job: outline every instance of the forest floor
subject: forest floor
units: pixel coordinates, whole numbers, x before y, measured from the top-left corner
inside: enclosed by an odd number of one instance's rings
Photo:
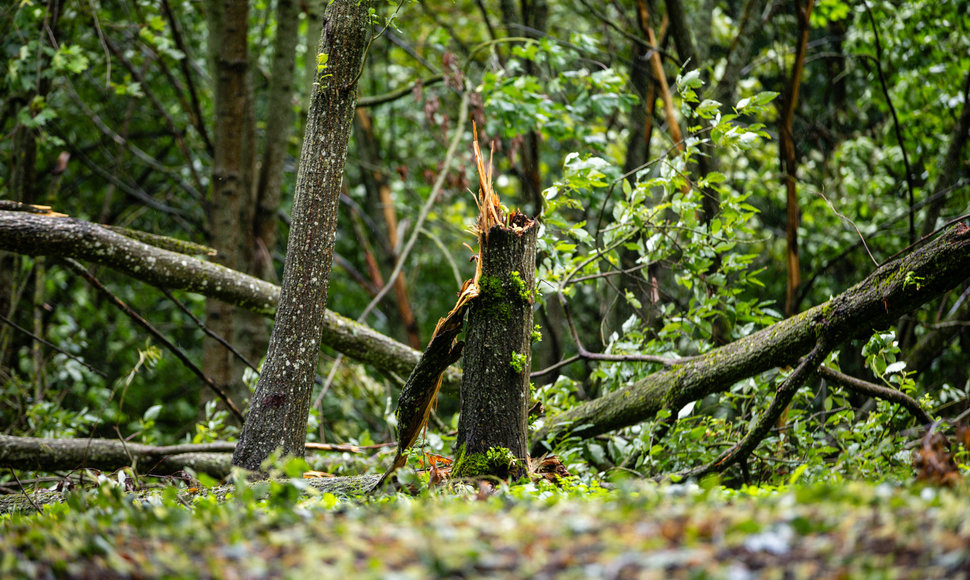
[[[197,490],[166,490],[150,501],[138,501],[120,486],[104,486],[31,511],[0,516],[0,577],[7,578],[377,578],[919,578],[970,578],[970,505],[965,482],[954,489],[921,488],[846,482],[735,490],[714,486],[620,483],[610,488],[567,481],[565,490],[543,483],[484,490],[465,485],[423,492],[414,498],[402,494],[365,498],[323,493],[296,479],[242,490],[223,498]]]

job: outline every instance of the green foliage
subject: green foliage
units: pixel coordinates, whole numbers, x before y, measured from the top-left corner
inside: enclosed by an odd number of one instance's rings
[[[693,356],[752,333],[782,318],[776,303],[784,295],[786,210],[775,136],[794,47],[795,15],[783,6],[760,24],[738,82],[720,86],[742,17],[731,4],[715,3],[709,27],[693,13],[697,58],[678,72],[676,48],[663,55],[684,143],[673,143],[657,90],[648,91],[636,15],[617,5],[550,4],[542,30],[509,27],[491,6],[486,24],[478,5],[462,1],[428,8],[394,1],[375,3],[370,15],[377,30],[360,83],[362,98],[413,89],[367,110],[371,132],[360,122],[347,168],[328,307],[354,317],[361,312],[396,263],[439,174],[451,138],[461,130],[462,144],[404,265],[408,299],[416,321],[417,345],[428,339],[438,318],[454,304],[454,291],[474,270],[463,247],[477,210],[466,192],[476,180],[469,150],[470,122],[454,117],[466,89],[482,140],[495,144],[495,187],[508,207],[541,205],[526,195],[525,174],[534,169],[543,191],[537,289],[513,277],[514,291],[534,300],[546,340],[534,346],[534,360],[552,366],[578,352],[558,304],[561,295],[586,350],[611,355]],[[130,5],[66,3],[55,24],[47,4],[18,1],[0,15],[4,56],[0,89],[0,197],[47,204],[71,216],[203,242],[222,233],[208,230],[213,88],[204,6],[180,0],[165,5],[139,0]],[[811,42],[794,123],[800,220],[801,310],[842,291],[909,244],[905,149],[917,204],[933,202],[949,136],[964,100],[962,89],[970,60],[970,17],[959,3],[877,1],[855,7],[839,0],[818,0],[812,12]],[[30,337],[0,326],[0,423],[9,434],[61,437],[122,435],[146,443],[204,442],[235,438],[236,426],[215,404],[200,405],[200,382],[170,354],[147,342],[144,332],[59,266],[24,257],[0,263],[0,291],[17,299],[4,314],[72,355],[41,347],[38,362]],[[817,381],[799,391],[781,427],[762,444],[750,465],[753,480],[781,486],[798,472],[800,482],[833,479],[905,480],[911,476],[902,431],[913,424],[907,413],[883,401],[868,402]],[[593,441],[563,440],[556,450],[583,482],[620,474],[652,476],[695,467],[740,440],[789,371],[778,370],[738,382],[728,390]],[[941,417],[967,405],[966,344],[956,341],[918,376],[905,366],[908,349],[958,308],[960,291],[912,317],[911,330],[878,332],[866,343],[845,344],[827,363],[902,390]],[[308,439],[366,445],[389,440],[400,377],[386,376],[325,351],[308,424]],[[535,380],[534,394],[551,418],[605,393],[625,388],[659,369],[654,363],[579,361]],[[120,298],[155,324],[194,361],[201,360],[203,334],[192,319],[154,290],[105,270],[97,274]],[[273,2],[256,2],[251,7],[250,53],[258,135],[274,120],[266,105],[277,16]],[[303,73],[292,106],[301,111],[315,77],[326,76],[329,55],[319,54],[313,24],[303,16],[297,66]],[[393,293],[366,322],[402,342],[412,337]],[[312,467],[349,475],[377,468],[367,455],[311,456]],[[962,170],[941,194],[945,219],[965,213],[969,200]],[[288,146],[281,213],[289,211],[301,138],[298,120]],[[456,429],[457,393],[443,392],[436,413],[439,428]],[[424,449],[447,454],[453,438],[431,429]],[[287,245],[283,226],[280,243],[264,250],[279,275]],[[192,316],[204,318],[204,299],[179,294]],[[72,153],[65,173],[52,172],[62,151]],[[925,280],[906,272],[906,290],[919,291]],[[940,224],[923,222],[924,204],[915,211],[917,232]],[[535,168],[522,166],[530,142],[536,145]],[[397,216],[397,238],[385,220],[385,208]],[[718,211],[707,216],[704,202],[717,195]],[[524,354],[508,363],[524,373]]]
[[[523,372],[525,364],[526,364],[528,357],[525,353],[512,353],[510,364],[511,368],[516,372],[519,373]]]
[[[204,491],[169,488],[140,499],[125,492],[125,478],[105,478],[96,489],[71,494],[67,503],[44,507],[43,512],[0,516],[0,537],[5,547],[0,569],[4,577],[138,575],[154,577],[204,578],[240,575],[412,576],[467,576],[496,571],[520,578],[548,574],[577,579],[613,565],[621,554],[627,572],[723,577],[742,569],[781,577],[796,562],[823,576],[842,572],[858,578],[926,576],[955,577],[966,564],[968,509],[962,491],[908,490],[885,485],[827,483],[727,490],[716,485],[658,485],[622,479],[611,488],[570,480],[561,488],[545,482],[498,489],[490,496],[476,496],[477,490],[409,498],[398,495],[368,502],[333,493],[323,493],[299,480],[281,480],[250,487],[240,477],[232,494],[224,499]]]

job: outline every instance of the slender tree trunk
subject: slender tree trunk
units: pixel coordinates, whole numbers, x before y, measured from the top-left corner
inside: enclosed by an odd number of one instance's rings
[[[522,137],[522,142],[518,149],[521,158],[517,172],[521,184],[523,205],[535,215],[541,214],[543,205],[540,159],[539,135],[537,131],[530,131]],[[517,10],[512,0],[503,0],[500,5],[507,34],[512,37],[521,36],[539,39],[546,35],[548,11],[546,0],[520,0],[520,6]],[[534,75],[538,72],[533,62],[525,61],[525,71],[527,75]]]
[[[248,77],[249,64],[247,42],[249,8],[247,0],[210,0],[207,5],[211,65],[215,81],[214,100],[214,156],[211,169],[212,179],[208,211],[209,244],[219,252],[216,260],[227,267],[241,271],[248,271],[248,261],[241,250],[244,239],[248,245],[248,220],[243,218],[252,211],[251,180],[253,161],[252,105]],[[240,380],[242,371],[234,372],[233,355],[218,342],[206,338],[203,347],[203,371],[226,389],[232,399],[241,400],[249,395]],[[236,342],[233,307],[222,302],[209,300],[206,307],[206,325],[230,343]]]
[[[813,6],[813,0],[808,0],[803,6],[800,1],[796,3],[797,16],[799,25],[798,38],[794,63],[783,103],[784,107],[779,122],[779,146],[786,190],[786,252],[787,274],[785,305],[785,316],[794,316],[798,307],[798,292],[800,284],[800,263],[798,237],[798,229],[800,218],[800,210],[797,193],[797,163],[793,127],[794,114],[798,103],[799,93],[804,67],[810,30],[810,17]]]
[[[535,278],[535,260],[538,224],[521,213],[511,215],[509,226],[499,224],[480,234],[481,246],[481,273],[478,283],[479,295],[470,307],[464,356],[461,392],[461,411],[458,429],[456,461],[452,474],[459,477],[489,474],[504,477],[516,477],[524,472],[528,446],[527,414],[530,398],[531,351]],[[517,461],[499,464],[471,460],[498,448],[508,450]]]
[[[295,93],[296,57],[296,46],[299,35],[299,2],[295,0],[278,0],[276,18],[277,22],[271,77],[266,107],[270,121],[266,125],[266,132],[259,177],[256,190],[256,205],[254,219],[254,275],[268,281],[277,281],[277,277],[272,258],[272,252],[277,243],[278,217],[282,193],[285,160],[294,117],[292,101]]]
[[[233,457],[233,464],[254,470],[275,450],[302,457],[312,388],[319,353],[336,231],[336,218],[349,138],[356,101],[356,88],[368,39],[369,3],[356,0],[337,0],[327,8],[324,18],[324,30],[317,53],[318,70],[311,99],[294,200],[293,216],[286,257],[280,302],[265,364],[253,396],[252,405]]]
[[[266,106],[267,119],[261,167],[252,196],[248,196],[240,208],[239,223],[244,225],[239,243],[240,259],[238,269],[269,281],[278,281],[272,255],[277,239],[278,213],[282,196],[284,164],[293,123],[292,104],[294,89],[296,41],[298,37],[299,7],[296,0],[278,0],[276,14],[277,22],[270,82]],[[269,336],[269,327],[264,318],[252,312],[236,310],[232,313],[234,344],[249,360],[258,361],[266,354]],[[237,385],[236,401],[249,396],[249,390],[240,380],[245,368],[238,359],[232,358],[232,385]],[[251,103],[246,112],[250,115],[245,124],[248,136],[252,135],[256,125],[254,108]],[[250,137],[246,141],[254,150],[246,155],[247,159],[255,159],[255,139]],[[249,162],[249,167],[255,171],[253,164]]]

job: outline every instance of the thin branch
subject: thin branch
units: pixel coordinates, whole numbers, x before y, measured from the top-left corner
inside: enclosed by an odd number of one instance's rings
[[[162,287],[156,287],[184,313],[190,317],[197,326],[208,336],[218,342],[228,350],[241,361],[258,374],[259,370],[257,366],[235,348],[220,335],[209,328],[202,320],[197,317],[180,301],[172,295],[170,291]]]
[[[370,49],[374,40],[381,37],[389,28],[393,20],[399,12],[405,1],[406,0],[400,0],[393,13],[387,19],[383,28],[375,35],[371,35],[364,49],[364,53],[361,62],[360,67],[356,75],[348,84],[343,87],[344,90],[355,87],[357,83],[362,75],[366,65]]]
[[[789,376],[783,381],[770,405],[755,425],[739,443],[720,455],[717,459],[704,466],[682,473],[681,477],[701,477],[713,472],[722,472],[735,463],[745,463],[747,459],[777,422],[799,388],[814,375],[818,373],[819,367],[831,349],[824,339],[820,339],[811,352],[806,356]]]
[[[91,11],[91,14],[95,28],[105,54],[106,70],[105,88],[110,88],[111,68],[111,60],[107,45],[106,40],[101,27],[96,8],[90,0],[87,3]]]
[[[35,341],[39,342],[65,356],[81,364],[93,372],[103,377],[107,377],[106,373],[94,367],[80,358],[62,349],[41,337],[18,325],[2,314],[0,314],[0,321],[4,322],[16,330],[28,336]]]
[[[484,5],[482,0],[475,0],[476,5],[481,13],[483,20],[489,33],[489,37],[493,40],[497,39],[496,33],[494,29],[488,16],[488,13]]]
[[[13,468],[8,468],[11,474],[17,482],[24,496],[34,509],[39,513],[43,513],[43,511],[37,504],[33,499],[27,492],[24,486],[20,481],[18,476]]]
[[[574,284],[590,280],[628,274],[650,267],[654,263],[642,263],[626,269],[608,271],[575,278],[570,280],[570,284]]]
[[[867,0],[863,0],[863,4],[869,17],[871,27],[874,35],[876,55],[874,60],[882,91],[893,119],[894,131],[902,154],[906,175],[906,181],[909,198],[909,240],[911,245],[916,240],[913,174],[910,164],[897,113],[890,96],[882,66],[883,54],[878,29],[870,6]]]
[[[119,145],[123,146],[137,158],[151,168],[168,176],[194,200],[203,200],[205,196],[191,184],[179,175],[178,171],[163,164],[136,145],[113,130],[102,120],[100,116],[87,105],[77,92],[71,80],[66,80],[65,86],[75,101],[92,123],[107,137]]]
[[[617,362],[645,362],[661,364],[666,368],[687,362],[691,358],[670,358],[657,355],[628,354],[620,355],[613,354],[595,353],[587,350],[583,347],[574,324],[568,303],[562,291],[556,291],[565,315],[570,332],[576,345],[579,357],[587,360]],[[551,369],[545,369],[543,373],[547,372]]]
[[[659,47],[646,41],[627,31],[622,28],[617,24],[616,19],[609,16],[600,11],[591,3],[587,0],[580,0],[580,2],[586,10],[604,24],[618,33],[623,37],[632,42],[651,51],[655,50],[660,51]]]
[[[82,150],[73,144],[66,134],[57,130],[51,130],[54,134],[64,140],[73,157],[77,157],[81,162],[99,176],[112,185],[121,189],[124,193],[150,208],[170,215],[188,230],[202,228],[197,219],[191,216],[187,211],[167,205],[157,200],[141,188],[137,183],[131,184],[127,183],[113,172],[100,166]]]
[[[387,103],[398,99],[404,97],[413,92],[415,88],[419,86],[424,87],[431,86],[444,81],[444,76],[440,74],[436,74],[424,79],[420,79],[396,89],[380,95],[359,98],[357,102],[357,107],[373,107]]]
[[[176,19],[169,4],[169,0],[162,0],[162,6],[169,24],[169,28],[172,32],[172,36],[176,46],[186,57],[179,61],[189,94],[192,107],[192,123],[202,139],[209,155],[213,155],[214,148],[207,132],[199,99],[189,65],[192,59],[182,36]]]
[[[860,242],[873,263],[878,267],[879,263],[874,257],[862,233],[853,221],[838,211],[829,199],[820,191],[815,193],[823,199],[835,215],[853,227],[860,239]]]
[[[185,353],[170,341],[150,323],[131,308],[109,290],[77,261],[71,258],[63,258],[65,262],[71,270],[81,276],[106,297],[130,318],[142,327],[158,340],[190,370],[200,378],[209,388],[213,390],[216,394],[241,422],[245,420],[243,415],[224,390],[205,374],[189,359]]]
[[[906,409],[923,425],[931,424],[933,420],[925,410],[920,406],[918,402],[902,392],[895,389],[889,388],[847,375],[822,365],[818,370],[821,376],[851,391],[898,404]]]
[[[818,278],[828,270],[837,264],[857,248],[863,246],[863,239],[844,249],[838,254],[816,270],[808,281],[802,284],[796,304],[800,304],[806,297]],[[877,230],[870,235],[870,243],[878,237],[890,231],[888,226],[907,216],[907,212],[902,212],[878,224]],[[960,185],[959,183],[952,187],[936,193],[924,199],[917,203],[917,209],[930,204]],[[931,231],[920,240],[926,240],[942,230],[968,217],[964,215],[948,222],[940,227]],[[893,257],[899,256],[902,252],[897,252]]]
[[[533,378],[543,376],[572,363],[583,359],[583,357],[579,355],[576,355],[562,360],[544,369],[530,373],[530,377]]]
[[[421,227],[420,232],[430,239],[441,252],[444,258],[449,265],[451,269],[456,282],[456,286],[460,287],[463,281],[460,271],[455,260],[444,245],[440,238],[428,230]]]

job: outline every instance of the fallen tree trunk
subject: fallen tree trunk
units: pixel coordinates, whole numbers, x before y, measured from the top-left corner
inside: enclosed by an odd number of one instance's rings
[[[313,497],[313,493],[330,493],[343,496],[353,496],[358,495],[373,487],[378,475],[361,475],[359,476],[303,479],[300,486],[303,490],[301,497]],[[44,489],[32,489],[19,494],[0,495],[0,515],[11,513],[35,513],[44,506],[64,502],[66,493]],[[196,488],[180,489],[178,493],[179,500],[188,505],[197,497],[209,497],[224,501],[237,491],[236,484],[228,483],[208,488]],[[146,502],[164,492],[157,488],[150,488],[124,494],[133,501]],[[256,493],[264,493],[259,486],[266,490],[262,482],[253,486]],[[287,479],[276,479],[277,482],[291,481]]]
[[[188,468],[218,478],[229,475],[231,455],[236,446],[236,442],[216,442],[204,444],[188,444],[161,446],[127,443],[116,439],[86,438],[74,438],[56,439],[0,435],[0,467],[36,471],[70,471],[83,468],[111,471],[130,466],[142,473],[169,474]],[[363,451],[391,446],[393,442],[363,446],[309,442],[304,445],[308,451],[321,451],[358,453]]]
[[[170,474],[188,467],[198,472],[221,478],[229,474],[233,443],[221,443],[194,445],[157,446],[123,442],[119,440],[76,438],[57,439],[7,436],[0,434],[0,467],[37,471],[71,471],[82,468],[113,471],[123,467],[131,466],[141,473]]]
[[[640,381],[551,418],[532,438],[531,452],[534,457],[554,447],[556,441],[569,437],[587,438],[652,419],[663,408],[671,409],[674,415],[683,405],[711,394],[726,391],[737,382],[777,367],[792,365],[811,350],[823,336],[834,345],[888,326],[901,316],[953,288],[970,276],[970,229],[960,223],[910,254],[881,266],[863,281],[827,302],[725,346],[653,374]]]
[[[69,257],[106,266],[154,286],[191,291],[270,317],[274,317],[281,292],[278,286],[220,265],[142,242],[92,222],[66,217],[53,217],[21,211],[0,211],[0,250],[35,256]],[[325,314],[321,343],[364,363],[372,365],[383,373],[407,377],[419,359],[421,353],[370,328],[327,310]],[[457,368],[449,368],[443,376],[443,387],[457,390],[462,375]]]

